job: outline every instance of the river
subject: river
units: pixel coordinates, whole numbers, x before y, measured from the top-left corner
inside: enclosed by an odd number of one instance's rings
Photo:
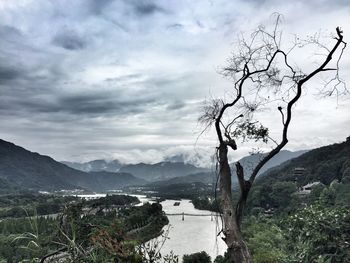
[[[180,201],[176,200],[166,200],[161,203],[163,210],[166,214],[180,214],[185,213],[184,220],[182,220],[182,215],[167,215],[169,220],[169,225],[164,228],[165,231],[170,226],[168,237],[161,250],[162,255],[169,254],[171,251],[181,259],[184,254],[191,254],[196,252],[205,251],[211,256],[213,261],[217,255],[223,255],[226,250],[226,244],[222,241],[221,237],[216,237],[221,225],[220,217],[212,216],[206,216],[212,213],[209,211],[195,209],[192,203],[188,200],[184,199]],[[151,201],[143,195],[131,195],[138,197],[141,202],[146,202]],[[97,195],[92,195],[80,196],[87,198],[98,198],[106,195],[104,194],[99,194]],[[174,206],[174,202],[180,202],[180,206]],[[191,216],[186,214],[205,215],[203,216]]]
[[[213,261],[217,255],[223,255],[226,249],[226,245],[221,238],[217,236],[221,223],[220,217],[213,216],[213,218],[210,216],[189,216],[185,215],[183,221],[181,215],[168,215],[170,229],[169,232],[169,238],[165,243],[161,251],[163,255],[168,254],[172,251],[181,258],[185,254],[189,254],[202,251],[206,251],[211,257]],[[166,214],[186,213],[185,214],[207,215],[212,213],[211,212],[202,210],[195,209],[190,200],[181,200],[179,206],[174,206],[175,200],[166,200],[161,203]]]

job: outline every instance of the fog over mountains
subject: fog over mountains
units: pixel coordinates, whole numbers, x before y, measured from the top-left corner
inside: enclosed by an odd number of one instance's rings
[[[165,161],[153,164],[140,163],[136,164],[123,164],[117,160],[108,161],[106,160],[95,160],[83,163],[63,162],[65,164],[73,168],[87,172],[96,171],[109,171],[114,172],[118,171],[132,174],[137,177],[151,182],[162,181],[161,184],[166,184],[190,182],[197,182],[212,183],[215,179],[215,168],[199,167],[194,164],[199,163],[205,163],[200,160],[200,155],[195,156],[198,158],[192,158],[193,163],[189,162],[188,156],[179,154],[169,157],[167,157]],[[307,150],[295,151],[283,150],[263,166],[259,174],[259,175],[273,167],[277,166],[288,160],[295,158],[307,152]],[[253,167],[267,154],[261,153],[257,154],[246,156],[238,160],[244,168],[246,178],[251,174]],[[236,179],[234,175],[235,167],[234,163],[231,164],[233,178],[234,182]],[[186,159],[189,163],[184,162]]]
[[[64,189],[81,189],[99,192],[122,188],[126,186],[140,186],[150,183],[165,184],[190,183],[196,182],[207,183],[213,183],[215,180],[215,173],[212,169],[199,167],[191,164],[180,162],[174,162],[178,160],[173,158],[173,162],[168,161],[151,164],[142,163],[136,164],[123,164],[117,160],[108,161],[104,160],[95,160],[85,163],[79,163],[67,162],[61,163],[56,161],[50,157],[31,152],[21,147],[6,141],[0,139],[0,192],[5,192],[21,190],[43,190],[54,191]],[[289,151],[282,151],[263,168],[261,172],[278,165],[292,158],[299,156],[306,151],[291,152]],[[248,177],[250,170],[265,154],[257,154],[242,158],[240,161],[244,167]],[[233,181],[235,181],[234,171],[233,173]]]
[[[72,168],[86,172],[95,172],[100,171],[113,172],[117,172],[121,168],[123,164],[120,161],[116,160],[109,161],[101,159],[99,160],[95,160],[87,162],[80,163],[76,162],[63,161],[61,162]]]

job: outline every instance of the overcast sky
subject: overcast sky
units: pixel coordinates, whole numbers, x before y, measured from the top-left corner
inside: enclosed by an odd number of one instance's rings
[[[329,1],[324,0],[294,1],[253,0],[247,1],[219,0],[185,1],[177,0],[157,1],[133,0],[0,0],[0,138],[13,142],[26,148],[62,160],[84,161],[99,158],[117,158],[125,162],[156,162],[180,153],[192,159],[199,155],[209,156],[214,152],[215,136],[210,131],[197,139],[202,128],[197,122],[204,99],[226,96],[230,89],[230,82],[217,73],[219,67],[224,65],[232,50],[238,34],[251,31],[260,24],[270,22],[273,11],[283,14],[283,26],[286,37],[298,34],[302,37],[322,30],[324,35],[329,35],[340,25],[344,31],[345,41],[350,42],[350,1],[345,0]],[[290,133],[290,142],[287,148],[292,150],[307,149],[345,140],[350,134],[350,100],[330,98],[323,100],[314,97],[311,86],[307,94],[297,106]],[[345,51],[341,65],[341,76],[350,86],[350,47]],[[242,156],[249,151],[248,145],[232,155],[232,159]],[[312,54],[306,54],[304,60],[312,60]],[[321,83],[314,82],[315,87]],[[333,43],[331,38],[327,43]]]

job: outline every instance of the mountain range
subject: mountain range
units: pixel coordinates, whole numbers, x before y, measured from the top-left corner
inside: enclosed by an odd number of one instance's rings
[[[151,182],[162,181],[166,182],[185,181],[184,177],[191,182],[212,182],[213,174],[210,169],[198,167],[181,161],[184,158],[177,154],[174,158],[166,158],[166,161],[153,164],[138,163],[138,164],[123,164],[117,160],[108,161],[104,160],[95,160],[83,163],[71,162],[61,162],[75,169],[87,172],[96,171],[118,172],[118,171],[132,174],[137,177]],[[288,150],[283,150],[263,166],[259,174],[259,175],[271,168],[277,166],[290,159],[295,158],[307,152],[306,150],[297,151],[293,152]],[[267,154],[261,153],[260,153],[242,157],[239,161],[244,168],[246,176],[249,176],[252,171],[252,168]],[[234,176],[235,166],[233,162],[231,165],[233,177]]]
[[[208,169],[196,167],[197,166],[176,161],[168,161],[151,164],[140,163],[136,164],[125,164],[123,165],[120,161],[116,160],[109,161],[105,160],[93,160],[91,161],[82,163],[72,162],[63,161],[62,163],[75,169],[86,172],[99,172],[97,171],[114,172],[128,173],[132,174],[138,178],[151,182],[165,180],[172,178],[185,176],[185,175],[197,173],[204,172],[208,171]]]
[[[64,189],[83,189],[93,191],[97,191],[108,190],[119,185],[143,184],[144,180],[137,178],[130,174],[124,173],[88,173],[76,170],[61,163],[56,161],[50,157],[41,155],[27,150],[12,143],[0,139],[0,192],[7,192],[17,190],[43,190],[52,191]]]
[[[215,183],[215,173],[209,169],[197,167],[193,165],[180,162],[163,162],[152,164],[141,163],[124,165],[117,160],[110,161],[100,160],[96,160],[81,164],[72,162],[59,163],[50,157],[41,155],[27,150],[12,143],[0,139],[0,192],[13,191],[26,189],[29,190],[44,190],[51,191],[65,189],[83,189],[91,191],[103,191],[110,190],[132,185],[144,185],[148,183],[166,184],[191,183],[197,182],[206,183]],[[262,169],[262,173],[268,169],[279,165],[285,161],[303,154],[306,151],[291,152],[286,150],[281,152]],[[258,154],[245,157],[239,160],[244,167],[248,177],[250,167],[255,164],[262,158],[264,154]],[[233,181],[235,181],[234,171],[233,173]]]
[[[62,163],[74,169],[86,172],[96,172],[100,171],[113,172],[118,172],[120,168],[121,168],[123,164],[118,160],[106,161],[108,160],[98,159],[100,160],[95,160],[81,163],[77,162],[62,161]]]
[[[203,168],[199,168],[193,165],[189,164],[185,164],[181,162],[162,162],[154,164],[147,164],[143,163],[137,164],[132,164],[126,165],[120,168],[120,172],[130,173],[136,176],[136,177],[144,179],[151,182],[166,180],[177,177],[182,177],[190,174],[194,174],[208,171],[208,169]]]

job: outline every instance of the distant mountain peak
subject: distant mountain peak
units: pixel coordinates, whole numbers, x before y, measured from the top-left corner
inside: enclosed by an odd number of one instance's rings
[[[88,162],[84,162],[82,163],[76,162],[62,161],[62,163],[71,167],[78,170],[86,172],[94,172],[101,171],[114,172],[118,172],[122,165],[123,165],[120,161],[116,159],[112,160],[96,159],[98,160],[93,160]]]
[[[142,163],[125,165],[121,167],[120,172],[125,172],[130,173],[134,175],[139,178],[142,178],[148,181],[154,181],[165,180],[176,177],[180,177],[195,173],[204,172],[208,169],[200,168],[190,164],[186,164],[182,162],[170,162],[164,161],[166,162],[161,162],[153,164],[146,164]]]

